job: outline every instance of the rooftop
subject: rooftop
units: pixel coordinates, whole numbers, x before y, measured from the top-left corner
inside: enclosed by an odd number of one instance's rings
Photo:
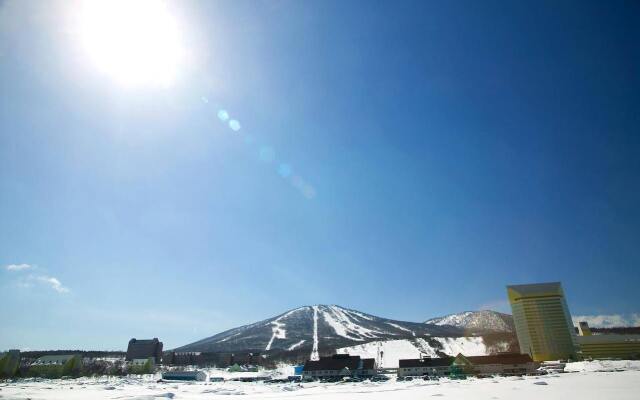
[[[542,283],[518,285],[511,285],[507,286],[507,290],[509,299],[511,301],[517,300],[521,298],[536,297],[544,297],[559,296],[563,297],[564,293],[560,282],[550,282],[546,283]]]
[[[429,367],[435,367],[450,366],[454,359],[453,357],[446,357],[442,358],[431,358],[413,359],[409,359],[399,360],[399,368],[406,368]]]
[[[358,356],[350,356],[346,354],[339,354],[329,357],[321,357],[320,360],[314,361],[308,360],[304,366],[304,371],[333,370],[341,370],[346,368],[350,370],[356,370],[360,368],[367,369],[373,369],[375,365],[375,360],[371,358],[369,359],[362,359]]]

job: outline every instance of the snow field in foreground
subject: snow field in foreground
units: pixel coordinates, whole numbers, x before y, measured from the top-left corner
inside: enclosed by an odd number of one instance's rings
[[[565,367],[565,372],[611,372],[623,370],[631,370],[640,371],[640,360],[598,360],[594,361],[587,361],[568,363]],[[640,400],[640,393],[638,397]]]
[[[565,400],[569,399],[594,400],[624,400],[637,399],[640,392],[640,370],[628,370],[620,372],[587,372],[559,374],[536,377],[506,377],[482,379],[425,381],[369,383],[323,384],[319,383],[297,384],[275,384],[230,382],[218,383],[156,383],[153,379],[141,380],[126,378],[110,378],[63,380],[23,381],[0,384],[0,399],[46,399],[56,400],[95,399],[145,400],[180,399],[221,399],[233,395],[241,395],[245,399],[264,399],[347,400],[357,399],[388,400],[414,400],[430,398],[487,400],[506,399],[529,400]]]

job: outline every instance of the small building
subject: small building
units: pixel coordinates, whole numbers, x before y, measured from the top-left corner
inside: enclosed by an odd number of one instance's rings
[[[146,359],[150,357],[154,358],[156,364],[160,364],[162,357],[162,353],[163,343],[157,338],[146,340],[140,340],[133,338],[129,341],[125,361],[131,361],[135,359]]]
[[[21,359],[20,350],[10,350],[6,353],[0,353],[0,378],[10,378],[16,375],[19,369]]]
[[[29,371],[31,375],[50,377],[57,377],[77,374],[82,367],[82,358],[78,354],[72,355],[48,355],[40,357],[30,365]]]
[[[202,358],[202,352],[184,352],[168,351],[163,353],[162,363],[166,365],[196,365],[200,363]]]
[[[484,356],[466,356],[459,354],[455,357],[408,359],[399,361],[398,377],[417,376],[433,376],[440,377],[444,376],[477,375],[481,376],[486,375],[522,375],[535,373],[539,365],[534,362],[528,354],[506,353],[501,354]]]
[[[578,330],[580,334],[577,338],[577,342],[581,357],[588,359],[601,359],[605,358],[618,359],[640,359],[640,335],[636,334],[621,334],[615,333],[597,334],[593,335],[587,322],[581,321],[578,326]]]
[[[452,357],[445,357],[443,358],[431,358],[409,359],[403,359],[399,360],[398,377],[417,376],[448,376],[450,372],[450,366],[452,365],[454,358]]]
[[[604,334],[601,335],[579,336],[577,338],[582,358],[591,359],[640,359],[640,335]]]
[[[301,375],[305,378],[319,379],[349,377],[366,377],[376,375],[375,360],[372,358],[366,359],[362,359],[358,356],[351,356],[347,354],[338,354],[328,357],[322,357],[316,361],[307,361],[304,365]]]
[[[298,365],[294,366],[294,375],[302,375],[304,367],[304,365]]]
[[[377,374],[375,359],[371,358],[363,358],[365,359],[361,359],[361,363],[358,371],[356,375],[354,376],[367,377],[373,376]]]
[[[522,375],[535,373],[539,365],[538,363],[534,362],[530,355],[526,354],[510,353],[504,353],[500,354],[483,356],[470,356],[466,357],[462,354],[458,354],[451,365],[458,368],[468,375]]]
[[[207,381],[207,374],[202,371],[195,370],[193,371],[167,371],[162,373],[162,380],[181,381]]]

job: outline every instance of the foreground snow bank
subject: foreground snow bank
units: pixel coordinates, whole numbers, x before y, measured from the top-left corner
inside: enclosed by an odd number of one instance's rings
[[[536,377],[507,377],[484,379],[425,381],[398,382],[394,380],[378,383],[369,382],[336,384],[311,383],[307,384],[274,384],[233,382],[213,383],[157,383],[150,379],[128,379],[124,378],[59,380],[28,380],[0,383],[0,398],[22,400],[30,399],[67,400],[117,399],[122,400],[160,400],[173,398],[177,400],[216,399],[228,399],[230,395],[240,395],[245,399],[312,400],[416,400],[437,397],[455,400],[513,399],[524,400],[564,400],[571,398],[586,400],[637,400],[640,392],[640,371],[629,370],[620,372],[587,372],[576,374],[560,374]]]
[[[564,371],[567,372],[607,372],[625,370],[629,370],[640,371],[640,360],[598,360],[596,361],[591,361],[575,362],[566,364]]]

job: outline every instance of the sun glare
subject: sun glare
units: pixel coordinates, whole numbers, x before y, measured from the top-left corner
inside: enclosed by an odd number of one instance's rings
[[[128,86],[170,86],[175,80],[184,60],[184,50],[181,44],[181,33],[176,20],[162,0],[86,0],[81,5],[79,16],[81,40],[88,54],[98,69],[119,83]]]

